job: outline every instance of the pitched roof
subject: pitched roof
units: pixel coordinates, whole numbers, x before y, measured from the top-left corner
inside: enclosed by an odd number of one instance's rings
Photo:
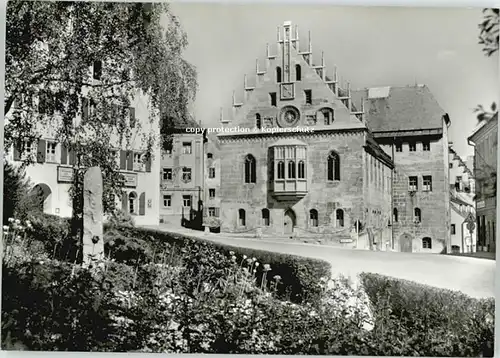
[[[427,129],[435,129],[442,128],[442,119],[445,112],[440,106],[427,86],[423,85],[415,85],[417,86],[397,87],[385,87],[378,90],[372,89],[364,89],[351,92],[352,99],[358,108],[361,107],[362,99],[365,99],[366,122],[369,128],[374,132],[397,131]]]

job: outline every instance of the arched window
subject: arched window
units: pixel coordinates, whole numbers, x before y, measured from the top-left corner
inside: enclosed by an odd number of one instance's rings
[[[295,162],[293,161],[289,161],[288,164],[288,178],[293,179],[295,179],[296,175],[295,168]]]
[[[422,248],[427,249],[432,249],[432,239],[429,237],[424,237],[422,240]]]
[[[341,209],[337,209],[336,212],[336,226],[339,227],[344,227],[344,211]]]
[[[328,157],[327,172],[328,170],[328,177],[327,177],[329,181],[338,180],[340,180],[340,159],[337,153],[331,151]]]
[[[270,224],[270,214],[269,209],[265,208],[263,209],[262,210],[262,222],[264,226],[269,226]]]
[[[129,195],[128,199],[129,209],[129,213],[132,214],[137,214],[137,194],[134,192],[130,192]]]
[[[285,177],[285,165],[283,161],[279,161],[277,167],[277,178],[280,179],[284,179]]]
[[[256,116],[256,122],[255,124],[257,129],[261,129],[262,125],[261,121],[261,117],[259,113],[257,113]]]
[[[239,209],[238,213],[239,225],[240,226],[245,226],[246,224],[246,214],[244,209]]]
[[[421,221],[421,210],[419,208],[415,208],[414,211],[414,219],[415,223],[420,223]]]
[[[397,208],[394,208],[393,211],[393,222],[398,222],[398,212]]]
[[[296,77],[296,81],[301,81],[301,67],[298,63],[296,66],[295,64],[295,71]]]
[[[282,74],[281,67],[277,66],[276,69],[276,81],[277,83],[281,83],[282,81]]]
[[[246,156],[245,161],[245,183],[256,183],[256,163],[255,158],[251,155],[250,154]]]
[[[300,160],[298,164],[298,178],[301,179],[305,179],[305,164],[303,160]]]
[[[318,214],[317,210],[313,209],[311,209],[310,212],[310,226],[315,227],[319,226],[318,225]]]

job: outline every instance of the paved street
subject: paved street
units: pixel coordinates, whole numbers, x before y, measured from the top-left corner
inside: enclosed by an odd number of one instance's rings
[[[162,230],[182,233],[187,235],[201,237],[212,241],[235,246],[252,248],[322,259],[331,263],[333,272],[348,275],[354,275],[361,272],[371,272],[414,281],[438,287],[459,290],[473,297],[494,297],[494,277],[496,261],[492,260],[455,256],[450,256],[434,254],[419,254],[384,252],[378,252],[346,249],[310,244],[305,244],[283,241],[274,242],[266,240],[232,238],[215,234],[204,235],[204,233],[183,228],[175,229],[160,227],[155,227]]]

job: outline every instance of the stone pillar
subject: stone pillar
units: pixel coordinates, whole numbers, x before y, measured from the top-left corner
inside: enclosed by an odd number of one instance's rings
[[[84,199],[83,206],[83,265],[88,266],[92,259],[102,259],[104,256],[103,218],[103,206],[102,202],[103,190],[102,175],[99,167],[91,167],[86,172],[84,176],[83,195]]]

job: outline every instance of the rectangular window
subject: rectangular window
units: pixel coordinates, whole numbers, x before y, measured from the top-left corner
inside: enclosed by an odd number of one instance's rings
[[[423,176],[423,191],[432,191],[432,176]]]
[[[46,147],[46,162],[56,163],[56,153],[57,143],[53,142],[47,142]]]
[[[455,235],[456,233],[456,228],[455,224],[451,224],[451,235]]]
[[[183,195],[183,206],[186,207],[191,207],[191,196],[189,195]]]
[[[136,171],[141,171],[143,170],[143,166],[142,155],[139,153],[134,153],[133,166],[133,170]]]
[[[209,207],[208,210],[208,216],[211,217],[217,217],[219,216],[219,212],[218,208],[214,207]]]
[[[172,168],[163,168],[163,180],[166,180],[171,181],[172,179],[172,175],[173,171]]]
[[[214,199],[215,197],[215,189],[209,189],[209,197],[210,199]]]
[[[453,163],[449,163],[449,168],[452,169],[453,167]]]
[[[422,147],[423,151],[430,151],[430,143],[429,141],[425,141],[423,142],[422,143]]]
[[[411,152],[415,152],[416,150],[416,143],[414,142],[410,142],[409,145],[409,151]]]
[[[211,167],[210,169],[209,167],[209,178],[215,178],[215,168]]]
[[[417,191],[418,187],[418,177],[414,176],[410,176],[409,179],[409,191]]]
[[[172,200],[171,199],[171,195],[163,195],[163,206],[166,207],[171,207]]]
[[[191,142],[183,142],[182,147],[183,145],[183,149],[182,153],[185,154],[192,154],[192,147]]]
[[[182,180],[185,182],[190,182],[192,180],[191,175],[191,168],[187,168],[185,166],[182,171]]]
[[[96,80],[100,80],[102,76],[102,61],[98,60],[97,60],[93,62],[93,78]]]
[[[312,90],[304,90],[306,104],[312,104]]]
[[[277,106],[277,99],[276,92],[269,93],[270,97],[271,106]]]
[[[402,143],[396,143],[396,152],[402,152]]]

